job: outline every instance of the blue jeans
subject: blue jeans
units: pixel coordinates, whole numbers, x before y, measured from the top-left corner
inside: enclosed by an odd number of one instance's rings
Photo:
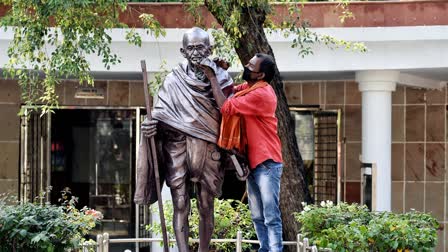
[[[248,194],[248,200],[252,218],[260,245],[259,252],[278,252],[283,250],[282,239],[282,225],[281,214],[279,205],[280,193],[280,181],[283,168],[283,164],[268,160],[260,164],[253,170],[251,172],[247,180]]]

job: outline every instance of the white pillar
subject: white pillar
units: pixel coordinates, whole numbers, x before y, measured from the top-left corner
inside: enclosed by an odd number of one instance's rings
[[[171,201],[172,199],[169,187],[164,183],[162,188],[161,195],[162,199],[165,205],[166,200],[167,201]],[[153,242],[151,245],[151,251],[154,252],[163,252],[164,250],[162,246],[161,247],[159,242]],[[159,212],[152,212],[151,215],[151,219],[153,223],[160,223],[160,217],[158,213]],[[172,247],[169,247],[169,252],[178,252],[177,244]],[[152,238],[162,238],[162,234],[156,235],[153,234]],[[165,222],[167,213],[165,211]],[[159,204],[157,202],[153,204],[155,205]],[[167,225],[172,223],[170,223],[166,222]]]
[[[378,71],[358,71],[356,74],[356,80],[359,84],[359,89],[362,94],[362,163],[375,163],[377,168],[376,173],[376,184],[372,186],[375,191],[376,199],[371,199],[377,201],[372,203],[376,211],[391,211],[391,153],[392,125],[391,121],[392,107],[392,92],[395,90],[399,75],[399,71],[380,70]]]

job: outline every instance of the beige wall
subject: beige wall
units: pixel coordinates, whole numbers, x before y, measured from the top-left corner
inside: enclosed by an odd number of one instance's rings
[[[17,115],[20,107],[20,94],[17,83],[12,81],[0,80],[0,193],[7,192],[17,193],[18,189],[18,171],[19,153],[20,121]]]
[[[447,102],[447,93],[446,88],[439,90],[422,90],[398,86],[397,91],[393,93],[392,124],[392,207],[394,212],[405,212],[412,208],[417,210],[431,212],[445,226],[448,220],[446,199],[448,195],[446,191],[448,177],[445,175],[446,165],[446,150],[447,138],[446,134]],[[352,81],[342,81],[334,82],[318,81],[316,82],[286,82],[285,91],[290,105],[319,105],[324,109],[333,109],[338,108],[342,110],[342,127],[341,131],[343,140],[342,157],[342,164],[344,172],[343,185],[343,200],[350,202],[360,202],[360,168],[359,156],[361,152],[361,94],[356,83]],[[445,241],[448,237],[448,232],[440,231],[437,251],[444,251]]]
[[[65,81],[59,87],[57,91],[60,105],[68,105],[91,106],[144,106],[144,99],[142,81],[119,81],[105,80],[103,81],[99,80],[95,82],[95,87],[105,90],[105,99],[82,99],[74,98],[75,91],[78,86],[78,81]]]

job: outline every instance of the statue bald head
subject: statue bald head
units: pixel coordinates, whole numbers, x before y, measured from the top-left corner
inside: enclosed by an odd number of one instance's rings
[[[193,27],[183,34],[183,47],[185,48],[189,42],[189,41],[194,40],[202,40],[205,44],[210,45],[210,42],[209,35],[206,31],[202,29],[197,27]]]
[[[193,28],[187,31],[183,36],[183,46],[180,50],[182,55],[193,65],[198,65],[203,59],[207,57],[211,54],[212,46],[210,45],[210,41],[209,34],[204,30],[197,27],[193,27]]]

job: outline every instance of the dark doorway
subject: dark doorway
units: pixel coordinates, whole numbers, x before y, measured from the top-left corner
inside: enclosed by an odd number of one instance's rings
[[[291,114],[294,120],[295,128],[295,132],[299,148],[304,163],[305,175],[313,201],[317,203],[323,201],[329,200],[333,202],[339,202],[341,193],[341,175],[340,152],[341,147],[340,138],[340,110],[327,110],[300,108],[291,107]]]
[[[112,238],[135,237],[135,211],[133,202],[135,154],[135,122],[136,114],[135,110],[117,109],[98,110],[94,109],[59,109],[51,116],[51,184],[53,188],[51,194],[51,203],[58,203],[62,190],[70,188],[71,194],[79,198],[78,207],[86,206],[103,212],[104,218],[92,234],[92,238],[97,234],[107,232]],[[123,251],[123,248],[116,248],[116,251]],[[134,247],[128,243],[127,247]]]

